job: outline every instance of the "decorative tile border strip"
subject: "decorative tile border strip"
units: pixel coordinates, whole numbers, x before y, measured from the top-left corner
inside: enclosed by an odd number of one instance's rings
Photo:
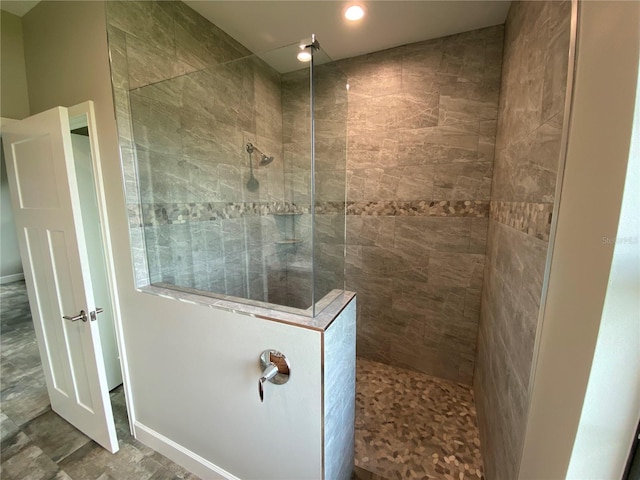
[[[218,202],[199,202],[197,203],[158,203],[142,205],[142,217],[144,226],[155,226],[171,224],[179,224],[259,216],[288,213],[309,213],[309,206],[300,206],[287,202],[236,202],[232,203]]]
[[[288,202],[239,202],[235,203],[213,202],[199,202],[197,203],[164,203],[144,204],[140,207],[136,205],[128,205],[130,224],[134,226],[154,226],[189,223],[292,213],[299,214],[310,213],[310,205],[299,205]],[[470,217],[487,218],[489,214],[489,202],[468,200],[464,201],[439,201],[418,200],[410,201],[347,202],[346,215],[369,216],[428,216],[451,217]],[[318,202],[314,211],[319,214],[339,214],[344,212],[345,208],[344,202]]]
[[[443,201],[416,200],[418,201],[390,201],[368,202],[348,202],[347,207],[347,215],[372,216],[428,216],[451,217],[472,217],[487,218],[489,215],[489,202],[476,200]]]
[[[552,203],[507,202],[492,201],[490,207],[492,219],[498,222],[513,228],[519,231],[543,240],[548,241],[550,233],[553,207]]]

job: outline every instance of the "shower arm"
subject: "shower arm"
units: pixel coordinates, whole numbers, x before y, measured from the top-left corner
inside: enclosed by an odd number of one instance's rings
[[[264,166],[273,161],[273,157],[268,156],[257,147],[250,142],[246,143],[246,150],[249,154],[250,158],[250,162],[252,162],[252,155],[255,150],[260,156],[259,166]]]

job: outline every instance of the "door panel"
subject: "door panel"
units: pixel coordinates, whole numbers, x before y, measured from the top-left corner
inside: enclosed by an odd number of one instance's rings
[[[42,182],[37,180],[43,177],[48,178],[55,178],[54,166],[48,146],[52,140],[48,135],[32,139],[13,145],[14,157],[26,159],[18,165],[14,163],[14,167],[16,171],[16,184],[18,188],[18,194],[20,201],[20,208],[51,209],[59,208],[59,201],[55,182]]]
[[[52,409],[91,438],[111,452],[119,450],[107,385],[98,325],[96,321],[64,321],[63,316],[77,316],[82,309],[88,315],[96,309],[91,280],[77,185],[67,109],[59,107],[6,126],[3,133],[9,183],[31,309]]]

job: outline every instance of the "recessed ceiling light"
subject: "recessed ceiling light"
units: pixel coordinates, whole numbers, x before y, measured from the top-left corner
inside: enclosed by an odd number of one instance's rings
[[[360,20],[364,15],[364,9],[359,5],[352,5],[346,9],[344,15],[347,20],[354,21]]]
[[[306,51],[300,51],[297,55],[297,59],[302,62],[308,62],[311,60],[312,56],[309,52],[305,50]]]

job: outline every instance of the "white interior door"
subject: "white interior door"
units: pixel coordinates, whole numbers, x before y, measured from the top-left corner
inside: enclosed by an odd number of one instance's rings
[[[73,155],[68,112],[66,108],[58,107],[6,126],[3,130],[3,138],[8,176],[20,249],[33,319],[52,409],[88,436],[114,454],[119,449],[108,391],[102,350],[94,300]],[[83,311],[84,317],[74,321],[62,317],[80,317]]]

